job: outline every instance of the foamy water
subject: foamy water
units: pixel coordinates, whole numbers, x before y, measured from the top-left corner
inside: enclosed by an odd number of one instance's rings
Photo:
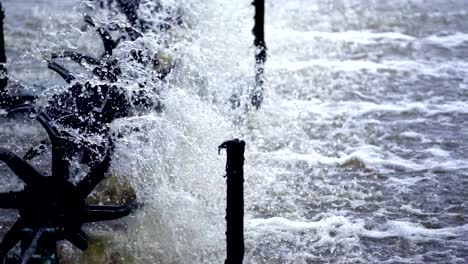
[[[129,181],[143,206],[130,217],[113,224],[87,225],[87,232],[99,241],[106,237],[105,258],[115,260],[115,251],[124,263],[220,263],[224,261],[224,155],[217,156],[217,146],[225,139],[240,137],[247,141],[245,174],[246,222],[246,263],[465,263],[468,259],[468,173],[468,78],[468,4],[467,0],[393,1],[354,0],[350,1],[310,0],[266,1],[266,37],[268,48],[265,102],[259,111],[232,110],[227,102],[233,91],[247,90],[253,79],[252,17],[253,9],[249,1],[191,1],[163,0],[163,4],[181,10],[185,24],[166,33],[149,33],[134,43],[123,43],[116,52],[122,63],[124,74],[120,85],[131,91],[137,87],[136,83],[150,80],[151,70],[124,61],[130,48],[140,47],[150,54],[159,51],[173,58],[175,69],[164,83],[150,81],[148,87],[163,91],[158,95],[165,107],[162,113],[142,113],[113,122],[113,131],[134,131],[118,139],[111,173]],[[10,73],[17,80],[47,88],[30,88],[45,96],[64,87],[65,83],[47,69],[41,58],[49,53],[65,48],[101,54],[100,41],[92,31],[81,32],[81,12],[89,12],[100,22],[125,19],[103,10],[92,11],[79,1],[8,1],[3,1],[7,10],[5,30]],[[20,153],[44,136],[41,129],[28,123],[2,120],[0,144]],[[69,258],[86,263],[103,263],[73,249],[68,243],[64,250]],[[2,177],[2,191],[21,188],[21,183],[9,173]],[[0,217],[4,231],[14,217],[14,211],[1,210]],[[75,66],[81,78],[87,78],[87,72]],[[141,16],[155,20],[146,10],[141,10]],[[44,170],[48,164],[38,163]]]

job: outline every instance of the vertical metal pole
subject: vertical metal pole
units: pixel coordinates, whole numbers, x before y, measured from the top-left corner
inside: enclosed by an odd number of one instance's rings
[[[0,102],[2,99],[2,94],[4,91],[7,85],[8,80],[6,76],[7,72],[7,71],[4,64],[6,63],[5,45],[4,36],[3,30],[4,18],[5,17],[3,8],[1,2],[0,3]]]
[[[266,46],[264,35],[264,18],[265,4],[264,0],[254,0],[252,4],[255,6],[255,14],[254,18],[255,22],[252,32],[255,38],[254,40],[255,50],[255,85],[250,95],[252,105],[256,107],[257,110],[260,107],[263,100],[263,95],[264,87],[263,89],[264,79],[264,67],[266,59],[267,59]]]
[[[225,264],[242,264],[245,250],[244,241],[244,199],[243,184],[244,180],[243,175],[244,153],[245,149],[245,142],[237,139],[227,141],[219,146],[219,151],[222,149],[226,149],[227,155],[226,170],[227,184],[227,206],[226,210],[227,232],[226,230],[227,254]]]
[[[4,43],[3,26],[3,22],[5,15],[2,5],[1,1],[0,4],[0,62],[1,64],[6,63],[6,59]]]

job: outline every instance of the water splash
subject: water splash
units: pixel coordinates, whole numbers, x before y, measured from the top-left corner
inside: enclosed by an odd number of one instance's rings
[[[144,83],[166,107],[161,114],[136,111],[134,116],[114,122],[113,129],[125,135],[118,140],[111,173],[122,179],[127,178],[144,206],[124,224],[90,226],[96,233],[114,231],[103,254],[109,259],[138,263],[220,263],[224,256],[224,195],[223,176],[224,158],[216,156],[216,148],[223,140],[239,136],[247,141],[246,162],[246,263],[463,263],[468,258],[466,220],[467,214],[465,170],[467,166],[466,93],[468,85],[466,77],[467,32],[466,1],[369,1],[365,0],[283,1],[267,1],[266,38],[271,56],[266,65],[265,101],[260,111],[247,113],[243,107],[232,111],[228,100],[234,91],[240,92],[253,82],[252,9],[249,1],[165,1],[160,2],[183,14],[184,24],[164,34],[148,32],[136,42],[122,43],[115,54],[121,59],[124,75],[121,84],[130,93]],[[90,9],[73,1],[61,1],[62,11],[50,14],[42,1],[30,11],[16,1],[5,1],[6,9],[19,10],[7,15],[6,42],[18,44],[8,48],[12,74],[18,80],[46,85],[43,96],[64,88],[61,80],[46,70],[39,55],[65,48],[101,55],[102,49],[95,33],[80,31],[80,12],[90,12],[103,23],[124,18],[100,9]],[[164,82],[155,80],[153,70],[128,61],[128,51],[135,48],[143,49],[147,54],[161,53],[171,58],[175,68]],[[2,124],[4,131],[19,150],[28,140],[17,140],[21,133],[27,138],[27,129],[20,124],[13,134]],[[155,22],[164,18],[150,13],[153,2],[147,0],[139,15]],[[64,249],[75,259],[92,262],[72,250]],[[83,69],[76,69],[82,78],[88,77]],[[17,187],[19,183],[8,183],[4,188]]]

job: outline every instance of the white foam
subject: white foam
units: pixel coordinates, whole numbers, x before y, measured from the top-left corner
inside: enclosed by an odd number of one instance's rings
[[[343,216],[332,216],[316,222],[312,222],[291,220],[281,217],[276,217],[265,219],[254,219],[247,221],[247,229],[251,235],[255,235],[255,232],[285,232],[289,233],[308,232],[315,231],[318,237],[330,237],[330,231],[335,231],[336,235],[335,239],[355,237],[360,236],[384,239],[382,238],[399,237],[414,240],[432,240],[461,237],[468,232],[468,224],[452,227],[448,227],[437,229],[432,229],[426,228],[420,224],[406,221],[396,220],[391,220],[384,223],[373,229],[368,229],[364,227],[365,224],[363,219],[355,220],[351,220]]]
[[[419,139],[421,142],[426,143],[431,141],[425,136],[423,134],[412,131],[405,131],[399,134],[401,135],[399,136],[414,139]]]
[[[338,41],[359,43],[360,44],[371,44],[379,42],[402,41],[411,41],[416,38],[397,32],[382,32],[360,31],[325,32],[323,31],[309,31],[305,32],[303,31],[287,30],[283,29],[267,28],[269,33],[269,37],[272,41],[273,45],[277,45],[278,43],[289,42],[299,43],[302,42],[319,41],[324,39],[336,42]]]
[[[438,157],[446,158],[450,158],[450,152],[441,149],[439,148],[434,147],[426,149],[426,152],[428,152],[432,155]]]
[[[291,116],[306,112],[320,115],[324,118],[334,118],[335,116],[344,114],[355,117],[361,117],[369,114],[386,113],[392,113],[396,114],[409,113],[421,114],[424,117],[429,117],[441,114],[468,114],[468,103],[463,101],[445,101],[444,103],[418,102],[407,102],[403,101],[392,103],[382,103],[359,101],[322,102],[320,101],[291,100],[282,102],[274,107],[280,107],[284,108],[284,112]]]
[[[424,40],[439,45],[449,48],[453,48],[461,45],[468,44],[468,33],[456,32],[455,34],[442,36],[434,35],[425,38]]]
[[[361,163],[367,168],[372,169],[376,169],[382,172],[399,171],[428,171],[432,170],[443,171],[453,171],[468,168],[468,161],[453,159],[448,153],[441,150],[432,149],[432,154],[435,154],[433,159],[431,158],[415,161],[401,157],[384,148],[372,145],[363,145],[356,147],[348,148],[345,153],[338,157],[331,157],[322,155],[311,149],[306,153],[296,153],[289,149],[283,149],[259,155],[270,162],[278,162],[295,164],[298,161],[306,162],[311,165],[316,165],[321,164],[325,165],[340,166],[349,164],[356,161]]]

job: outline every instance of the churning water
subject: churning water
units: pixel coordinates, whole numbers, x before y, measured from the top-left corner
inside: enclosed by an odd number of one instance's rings
[[[232,110],[227,102],[233,92],[242,93],[253,83],[252,9],[248,1],[196,0],[162,0],[170,12],[182,13],[184,24],[165,33],[148,33],[135,42],[126,42],[119,46],[116,57],[120,58],[125,76],[120,85],[131,91],[140,81],[155,90],[164,104],[163,113],[141,113],[114,122],[113,129],[125,135],[117,141],[111,172],[121,181],[127,180],[143,205],[131,216],[111,224],[87,225],[87,231],[96,241],[88,253],[80,253],[65,242],[61,251],[67,261],[87,263],[222,263],[224,259],[224,156],[217,156],[216,147],[224,140],[239,136],[246,141],[246,263],[465,263],[468,259],[468,37],[468,0],[462,0],[286,0],[266,1],[266,36],[269,56],[266,66],[266,99],[260,111]],[[90,13],[101,23],[125,18],[106,10],[92,9],[90,2],[42,0],[3,0],[6,11],[5,28],[9,74],[44,97],[67,86],[59,77],[47,70],[42,58],[54,51],[70,49],[98,55],[103,52],[99,38],[92,30],[82,31],[82,12]],[[4,119],[1,128],[1,145],[20,153],[33,143],[40,141],[45,134],[32,123]],[[125,61],[128,51],[136,46],[149,54],[159,52],[173,59],[175,68],[164,82],[153,80],[151,70]],[[19,189],[21,184],[2,166],[1,191]],[[3,233],[14,219],[15,211],[2,210],[0,217]],[[141,17],[156,20],[164,18],[150,14],[152,0],[146,0],[140,11]],[[82,79],[88,78],[86,71],[75,66]]]

